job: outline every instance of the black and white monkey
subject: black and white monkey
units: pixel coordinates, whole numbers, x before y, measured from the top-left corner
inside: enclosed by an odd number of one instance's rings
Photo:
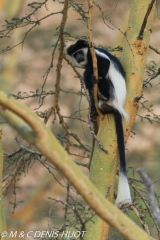
[[[95,47],[95,51],[97,59],[98,75],[98,106],[101,111],[105,113],[112,111],[114,115],[119,153],[120,163],[119,179],[118,188],[117,198],[115,203],[119,207],[128,203],[131,203],[131,199],[127,176],[125,154],[124,136],[123,132],[122,117],[128,120],[128,116],[123,107],[126,98],[126,94],[125,73],[123,68],[121,64],[117,58],[105,50],[100,48]],[[85,85],[89,92],[91,104],[91,113],[96,111],[93,94],[94,79],[93,74],[93,70],[92,59],[90,51],[88,42],[82,40],[78,40],[75,44],[71,45],[67,48],[67,54],[71,56],[76,64],[81,67],[85,68],[84,75],[84,79]],[[109,106],[105,109],[104,106]]]

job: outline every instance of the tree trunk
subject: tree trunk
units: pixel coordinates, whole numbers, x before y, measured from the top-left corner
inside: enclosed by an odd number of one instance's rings
[[[135,100],[136,97],[140,97],[142,93],[142,87],[143,77],[146,60],[147,53],[154,14],[154,6],[152,9],[148,17],[146,26],[145,26],[143,38],[141,39],[137,39],[144,19],[151,0],[133,0],[131,5],[131,9],[127,31],[126,31],[124,47],[122,59],[122,64],[126,72],[126,80],[128,93],[127,97],[126,106],[126,110],[130,117],[130,121],[126,124],[124,123],[125,126],[124,131],[125,137],[125,141],[127,141],[135,119],[137,112],[138,108],[138,104]],[[108,150],[108,154],[104,153],[96,143],[95,145],[94,152],[91,165],[90,172],[90,179],[99,191],[105,196],[108,188],[108,192],[107,199],[112,202],[113,202],[114,185],[115,181],[118,155],[117,154],[117,147],[114,123],[113,117],[109,115],[110,116],[105,116],[104,120],[100,122],[99,126],[98,139],[101,140],[103,146]],[[91,239],[94,240],[106,240],[108,235],[109,227],[102,219],[96,216],[91,221],[87,223],[86,228],[85,240]]]

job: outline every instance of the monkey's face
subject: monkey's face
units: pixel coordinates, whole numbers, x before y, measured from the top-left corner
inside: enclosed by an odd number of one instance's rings
[[[72,57],[76,64],[81,67],[85,67],[86,66],[88,62],[87,60],[87,56],[88,48],[84,48],[80,49],[72,54]]]
[[[89,47],[87,42],[83,40],[78,40],[75,44],[71,45],[67,48],[67,54],[69,54],[73,59],[76,64],[77,65],[81,67],[85,67],[87,64],[88,63],[87,56],[88,51]]]

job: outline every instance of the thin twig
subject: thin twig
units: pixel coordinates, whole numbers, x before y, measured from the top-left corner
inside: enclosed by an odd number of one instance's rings
[[[150,81],[154,79],[158,76],[160,75],[160,68],[158,68],[158,71],[147,80],[144,84],[145,85],[149,83],[150,83]]]
[[[156,202],[156,201],[153,185],[151,181],[144,170],[144,169],[139,168],[138,170],[137,168],[137,171],[139,174],[146,188],[148,194],[148,198],[152,211],[152,213],[159,227],[160,227],[160,210]]]
[[[90,131],[94,138],[97,142],[102,150],[106,153],[108,153],[108,151],[103,145],[96,135],[92,127],[91,126],[90,122],[92,121],[89,121],[88,126],[90,130]],[[90,114],[89,117],[90,119]]]
[[[8,182],[6,187],[5,188],[3,192],[3,196],[6,196],[8,192],[8,190],[10,186],[13,182],[15,180],[16,176],[18,173],[18,172],[20,169],[24,160],[24,156],[22,156],[18,163],[17,167],[16,168],[11,176],[11,177]]]
[[[150,4],[149,3],[148,8],[143,21],[139,34],[137,38],[138,40],[142,40],[143,38],[144,31],[147,23],[147,21],[151,11],[152,11],[153,6],[155,2],[155,0],[152,0]]]
[[[89,98],[87,90],[84,83],[83,78],[80,73],[79,73],[75,67],[66,57],[66,55],[63,56],[63,57],[66,61],[72,68],[80,80],[82,88],[84,89],[85,96],[86,96],[88,101],[90,101]]]
[[[149,48],[156,52],[158,54],[160,54],[160,51],[156,48],[152,47],[154,46],[149,45]]]
[[[139,190],[133,185],[132,181],[129,181],[130,186],[132,186],[132,187],[137,194],[138,194],[140,198],[143,202],[146,208],[148,213],[149,213],[150,217],[152,218],[157,230],[159,238],[160,236],[160,230],[158,225],[154,218],[153,219],[152,214],[149,206],[148,203],[141,193],[140,190]]]
[[[98,75],[97,60],[94,48],[92,32],[92,18],[93,4],[91,0],[88,0],[88,4],[89,8],[88,13],[88,20],[87,24],[88,32],[89,46],[92,59],[93,67],[93,73],[95,78],[98,79]],[[99,118],[102,119],[103,115],[100,111],[98,105],[98,85],[99,84],[95,83],[93,89],[93,93],[95,105]]]
[[[60,26],[59,35],[60,45],[58,61],[57,70],[56,80],[55,89],[55,95],[54,102],[52,106],[48,112],[46,117],[44,121],[46,125],[51,115],[55,110],[55,109],[59,108],[58,105],[59,95],[60,89],[60,85],[61,73],[63,57],[65,44],[64,36],[64,32],[65,24],[67,19],[68,9],[68,4],[69,4],[68,0],[65,0],[63,10],[63,14]]]
[[[142,225],[145,231],[150,235],[151,235],[148,225],[146,224],[144,220],[144,216],[143,215],[139,213],[138,209],[133,205],[131,205],[130,204],[129,209],[133,210],[135,214],[138,218]]]
[[[52,52],[50,65],[46,72],[45,73],[43,77],[43,82],[40,95],[39,102],[40,104],[40,100],[42,105],[43,103],[43,99],[45,98],[42,98],[42,96],[44,88],[46,82],[51,69],[53,68],[53,64],[54,56],[59,40],[59,35],[58,38],[56,42]]]

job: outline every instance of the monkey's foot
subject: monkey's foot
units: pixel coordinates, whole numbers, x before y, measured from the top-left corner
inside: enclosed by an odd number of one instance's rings
[[[97,111],[92,111],[91,110],[90,115],[91,122],[96,122],[97,121],[97,117],[98,117]]]
[[[99,108],[100,109],[102,113],[113,113],[113,108],[106,103],[106,101],[102,100],[100,100],[98,104]]]

